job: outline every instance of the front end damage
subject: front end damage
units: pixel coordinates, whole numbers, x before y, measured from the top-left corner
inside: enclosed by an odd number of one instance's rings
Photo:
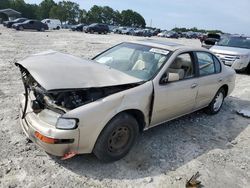
[[[78,153],[80,130],[77,126],[80,124],[79,120],[73,117],[69,119],[70,118],[63,118],[66,113],[74,109],[92,102],[118,92],[137,86],[139,83],[114,86],[91,88],[61,89],[47,90],[39,84],[29,72],[28,70],[21,65],[17,63],[17,65],[20,69],[25,90],[25,93],[20,96],[20,119],[22,128],[28,138],[41,147],[47,152],[53,155],[60,156],[64,156],[64,158],[68,158],[69,156],[73,156]]]

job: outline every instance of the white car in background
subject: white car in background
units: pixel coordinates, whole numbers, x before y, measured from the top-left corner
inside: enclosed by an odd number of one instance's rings
[[[50,30],[54,30],[57,29],[58,30],[62,28],[62,25],[60,20],[58,19],[45,19],[40,22],[42,22],[48,25],[48,27]]]
[[[229,36],[222,39],[215,45],[211,48],[210,49],[225,65],[230,66],[235,69],[235,70],[240,72],[245,71],[250,72],[250,37],[242,36]]]

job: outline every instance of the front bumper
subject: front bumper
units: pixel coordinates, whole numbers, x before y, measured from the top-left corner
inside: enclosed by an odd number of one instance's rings
[[[78,153],[79,133],[79,129],[69,130],[60,130],[55,128],[55,124],[53,123],[48,123],[42,120],[39,115],[34,113],[30,106],[30,100],[29,100],[27,109],[25,117],[22,120],[22,116],[24,104],[24,99],[25,101],[24,95],[21,95],[19,99],[20,101],[20,120],[21,126],[23,130],[27,137],[31,140],[37,145],[49,153],[56,156],[63,156],[68,153],[71,152]],[[43,135],[50,138],[66,140],[64,139],[73,139],[75,140],[71,143],[67,143],[49,144],[42,141],[35,136],[35,132],[38,132]],[[55,113],[52,113],[48,111],[48,122],[53,122],[52,118],[58,118]],[[43,119],[45,118],[44,117],[46,113],[43,114]]]

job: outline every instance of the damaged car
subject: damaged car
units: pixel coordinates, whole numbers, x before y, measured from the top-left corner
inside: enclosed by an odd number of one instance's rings
[[[198,110],[205,108],[208,113],[215,114],[220,111],[225,97],[232,92],[235,82],[235,72],[232,68],[225,66],[214,54],[203,48],[194,48],[172,43],[148,39],[139,41],[121,43],[107,50],[90,60],[83,59],[59,52],[49,51],[30,56],[16,63],[20,70],[25,92],[20,95],[20,120],[22,128],[28,138],[52,155],[68,158],[78,154],[93,153],[101,160],[107,162],[118,160],[125,156],[131,149],[139,133],[155,126]]]

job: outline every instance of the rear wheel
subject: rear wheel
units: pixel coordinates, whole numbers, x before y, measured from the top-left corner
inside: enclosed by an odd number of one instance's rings
[[[121,113],[115,117],[109,122],[101,133],[95,145],[93,152],[97,157],[99,159],[102,161],[106,162],[110,162],[118,160],[124,157],[130,150],[133,145],[135,140],[137,137],[139,133],[139,127],[137,122],[134,117],[126,113]]]
[[[23,26],[19,26],[18,30],[23,31],[24,30]]]
[[[212,101],[206,109],[206,112],[209,114],[214,115],[212,114],[217,114],[220,110],[223,104],[225,96],[225,90],[222,88],[220,88],[216,94]]]
[[[45,30],[46,29],[42,27],[40,30],[40,31],[44,32]]]
[[[60,27],[58,25],[56,29],[59,30],[60,30]]]

